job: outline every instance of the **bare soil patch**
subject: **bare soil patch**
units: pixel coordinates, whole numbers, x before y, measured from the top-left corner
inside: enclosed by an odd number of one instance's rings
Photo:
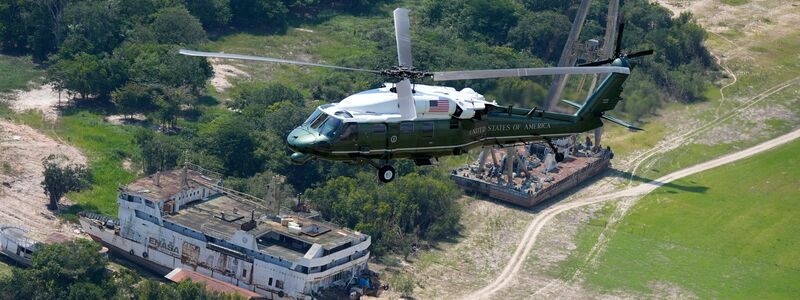
[[[106,122],[117,125],[134,125],[143,123],[147,120],[146,116],[142,114],[135,114],[131,116],[127,115],[110,115],[103,118]]]
[[[219,59],[215,59],[211,58],[210,61],[214,71],[214,76],[211,80],[211,83],[218,92],[221,92],[233,86],[229,79],[230,78],[238,78],[242,77],[249,78],[250,74],[242,70],[238,67],[234,65],[228,64],[223,63],[223,60]]]
[[[46,208],[48,200],[40,184],[43,180],[43,170],[42,161],[51,154],[58,154],[66,156],[71,163],[86,164],[86,158],[79,150],[69,145],[58,142],[28,126],[16,124],[0,119],[0,223],[16,225],[31,230],[30,235],[35,238],[43,240],[52,233],[61,233],[71,237],[76,235],[74,231],[77,226],[60,221],[53,212]],[[69,199],[62,199],[61,204],[70,205]]]
[[[64,93],[59,97],[59,92],[53,89],[53,86],[49,84],[45,84],[29,91],[20,91],[15,93],[11,98],[9,102],[10,108],[16,112],[23,112],[31,110],[40,111],[47,120],[55,120],[58,116],[57,108],[59,103],[59,98],[61,99],[61,104],[63,105],[67,103],[69,97]]]

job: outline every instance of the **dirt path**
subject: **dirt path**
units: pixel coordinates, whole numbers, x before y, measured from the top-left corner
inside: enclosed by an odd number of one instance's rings
[[[71,163],[86,164],[86,159],[82,153],[74,147],[58,142],[28,126],[16,124],[0,119],[0,224],[10,224],[30,229],[32,237],[42,240],[52,233],[59,232],[70,236],[74,235],[73,226],[64,224],[50,211],[46,207],[48,200],[40,185],[43,169],[42,160],[51,154],[62,154],[69,158]],[[64,198],[65,203],[69,202]]]
[[[681,134],[671,137],[665,139],[656,146],[638,155],[631,160],[635,162],[630,172],[630,178],[632,179],[641,166],[651,158],[658,154],[662,154],[675,149],[689,142],[694,137],[738,115],[744,111],[759,103],[770,96],[783,90],[795,84],[800,83],[800,77],[796,77],[778,84],[770,88],[740,104],[732,110],[713,120],[693,129]],[[634,181],[630,180],[628,186],[632,185]]]
[[[491,298],[491,295],[509,285],[514,277],[522,267],[543,227],[555,216],[565,211],[597,203],[629,197],[638,197],[649,193],[659,187],[678,179],[682,178],[757,154],[790,142],[800,137],[800,128],[790,133],[735,153],[729,154],[713,160],[680,170],[643,184],[613,193],[602,195],[553,206],[542,211],[530,224],[508,264],[492,283],[469,295],[466,299],[482,299]]]

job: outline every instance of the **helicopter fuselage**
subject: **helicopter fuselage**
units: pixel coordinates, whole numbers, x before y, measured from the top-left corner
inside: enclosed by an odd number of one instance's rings
[[[388,123],[343,123],[340,134],[328,136],[305,125],[295,130],[294,135],[305,133],[313,138],[315,147],[294,147],[291,134],[289,144],[298,153],[308,154],[325,159],[342,161],[405,159],[423,160],[442,156],[463,154],[473,148],[489,145],[504,145],[537,141],[548,138],[560,138],[576,132],[584,132],[602,126],[602,122],[598,119],[594,122],[577,122],[573,115],[510,107],[487,106],[486,111],[470,119],[462,119],[454,118],[439,120],[405,121]]]
[[[636,128],[603,114],[607,111],[613,109],[621,99],[620,95],[628,73],[611,73],[583,105],[567,102],[579,109],[573,114],[569,114],[531,109],[500,106],[469,89],[458,91],[452,88],[420,85],[412,92],[416,119],[403,119],[399,113],[399,105],[396,97],[388,86],[355,94],[338,103],[322,105],[300,126],[293,130],[287,138],[288,145],[294,152],[290,158],[295,163],[302,163],[315,158],[346,162],[369,163],[378,168],[379,179],[384,182],[392,181],[395,171],[387,162],[393,159],[413,159],[419,165],[430,164],[432,159],[444,156],[464,154],[473,148],[491,145],[503,146],[545,140],[556,150],[550,140],[588,131],[603,126],[602,118],[632,128]],[[612,65],[628,65],[624,59],[617,59]],[[556,152],[556,160],[564,156]]]

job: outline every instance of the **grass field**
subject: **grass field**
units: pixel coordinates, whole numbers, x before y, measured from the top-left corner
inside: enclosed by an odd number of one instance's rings
[[[44,72],[33,64],[28,57],[17,57],[2,55],[0,55],[0,74],[2,74],[2,80],[0,80],[0,93],[7,93],[17,89],[26,89],[29,82],[34,81],[39,77],[43,76]]]
[[[672,187],[663,187],[642,199],[616,229],[606,251],[600,256],[598,265],[586,270],[588,284],[605,290],[630,289],[647,293],[655,285],[664,283],[673,284],[702,298],[754,299],[792,298],[800,294],[800,253],[800,193],[800,140],[748,159],[676,181],[677,186],[696,187],[699,192],[688,192]]]
[[[123,168],[121,163],[127,158],[132,158],[139,155],[138,148],[133,142],[133,133],[136,127],[130,126],[113,125],[103,121],[102,116],[88,111],[81,111],[73,114],[68,112],[54,124],[45,122],[39,113],[28,113],[20,114],[10,117],[15,121],[28,125],[56,139],[61,140],[78,148],[87,156],[93,179],[93,183],[90,189],[75,193],[68,194],[69,198],[77,203],[65,217],[72,218],[76,212],[83,210],[94,211],[113,216],[117,214],[116,198],[118,186],[129,182],[135,179],[135,174]]]
[[[2,261],[0,261],[0,278],[5,276],[9,276],[13,267],[9,265]]]

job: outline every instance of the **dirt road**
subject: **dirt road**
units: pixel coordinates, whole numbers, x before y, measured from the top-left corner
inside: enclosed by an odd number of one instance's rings
[[[14,225],[30,229],[32,237],[42,240],[52,233],[58,232],[70,236],[74,234],[72,226],[64,224],[50,211],[46,207],[48,199],[39,183],[43,180],[43,171],[42,160],[51,154],[62,154],[68,157],[71,163],[86,164],[86,159],[82,153],[74,147],[58,142],[28,126],[16,124],[0,119],[0,224]]]
[[[565,211],[601,202],[615,200],[624,198],[641,196],[651,192],[657,188],[678,179],[682,178],[757,154],[790,142],[800,137],[800,128],[795,131],[741,151],[723,156],[713,160],[680,170],[643,184],[612,193],[579,200],[572,202],[555,205],[544,210],[536,216],[527,228],[525,233],[511,259],[503,270],[492,283],[467,296],[466,299],[488,299],[495,293],[509,285],[523,266],[543,227],[555,216]]]

